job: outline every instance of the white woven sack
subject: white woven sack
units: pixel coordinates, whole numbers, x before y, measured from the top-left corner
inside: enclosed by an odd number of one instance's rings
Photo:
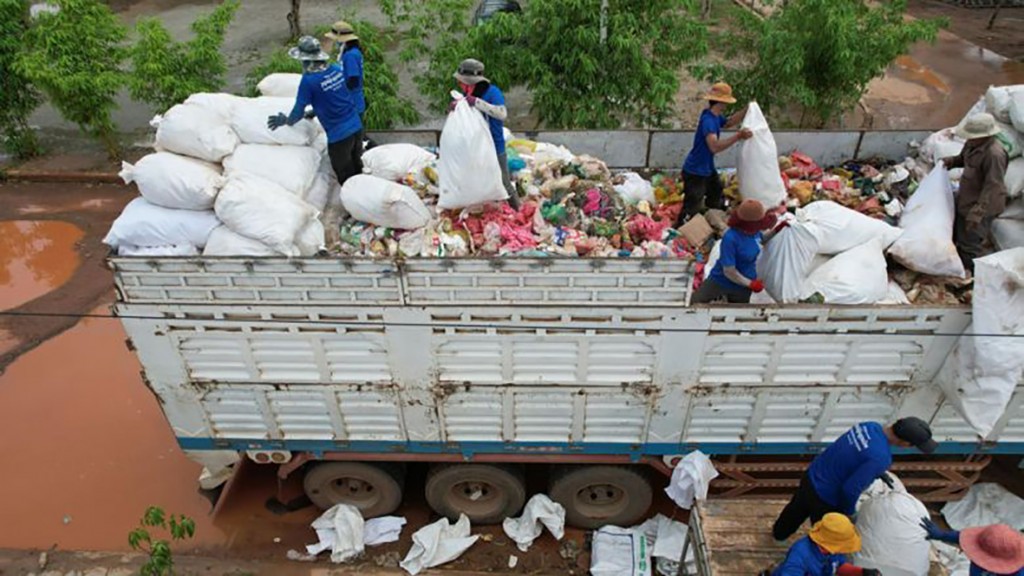
[[[273,182],[248,173],[240,173],[230,177],[218,196],[215,207],[218,217],[235,232],[261,242],[286,256],[299,256],[300,252],[296,245],[296,239],[306,226],[318,216],[316,209]]]
[[[124,162],[119,175],[126,184],[135,182],[145,200],[153,204],[167,208],[191,210],[208,210],[212,207],[219,190],[224,182],[218,166],[204,161],[167,152],[157,152],[143,157],[134,165]]]
[[[155,146],[157,150],[163,150],[212,162],[219,162],[226,156],[232,153],[239,143],[238,137],[230,126],[229,122],[225,120],[216,112],[202,106],[186,105],[175,105],[163,115],[154,117],[150,124],[157,128]]]

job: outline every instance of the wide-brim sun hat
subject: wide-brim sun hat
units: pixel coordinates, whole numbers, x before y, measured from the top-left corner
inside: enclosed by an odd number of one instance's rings
[[[861,549],[861,538],[853,524],[847,516],[839,513],[828,513],[811,528],[809,535],[811,540],[832,554],[849,554],[857,552]]]
[[[735,213],[738,219],[745,222],[754,223],[760,222],[765,219],[766,211],[763,205],[760,201],[753,199],[745,199],[735,208]]]
[[[959,540],[961,547],[970,561],[985,570],[997,574],[1015,574],[1024,567],[1024,536],[1005,523],[982,527],[968,528],[961,531]]]
[[[356,34],[352,25],[345,21],[337,21],[332,25],[332,29],[325,34],[326,37],[335,41],[343,43],[360,39]]]
[[[737,102],[736,98],[733,95],[731,86],[728,83],[720,82],[712,85],[710,89],[705,96],[706,100],[715,102],[719,102],[728,104],[732,104]]]
[[[985,138],[997,135],[1002,131],[991,114],[985,113],[978,113],[970,117],[956,129],[956,135],[963,139],[967,140]]]
[[[452,76],[461,83],[468,85],[474,85],[480,82],[490,82],[484,75],[484,64],[478,60],[472,59],[465,59],[459,65],[457,70]]]
[[[326,61],[330,60],[330,55],[326,52],[322,50],[320,43],[316,38],[309,36],[303,36],[298,42],[296,46],[289,49],[288,54],[291,58],[302,61]]]

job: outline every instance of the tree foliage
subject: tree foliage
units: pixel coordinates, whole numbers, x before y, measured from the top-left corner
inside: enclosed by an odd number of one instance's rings
[[[19,53],[14,69],[41,89],[64,118],[76,124],[85,132],[101,141],[111,157],[117,157],[120,150],[111,113],[117,108],[115,97],[125,81],[121,66],[127,52],[123,44],[127,31],[106,4],[93,0],[55,0],[59,10],[55,13],[42,12],[21,38],[26,48]]]
[[[801,107],[801,125],[806,118],[821,127],[856,106],[871,80],[882,75],[888,66],[916,42],[934,40],[939,29],[947,24],[942,20],[905,20],[906,0],[897,0],[870,4],[864,0],[791,0],[764,21],[746,13],[740,15],[739,25],[721,38],[719,44],[726,48],[725,59],[728,63],[697,66],[693,71],[708,81],[724,80],[732,84],[740,98],[756,100],[766,112],[795,104]]]
[[[22,40],[27,28],[28,2],[23,0],[0,0],[0,143],[5,151],[19,158],[26,158],[36,155],[41,151],[38,141],[28,122],[29,117],[41,102],[41,95],[24,74],[17,70],[15,65],[23,46]]]
[[[134,99],[148,103],[161,110],[165,110],[176,104],[184,101],[189,95],[199,92],[216,92],[222,88],[227,70],[222,48],[226,32],[239,6],[239,0],[226,0],[209,14],[196,20],[191,27],[194,34],[193,38],[185,42],[176,42],[158,18],[147,18],[137,21],[136,28],[138,38],[130,50],[132,72],[129,78],[129,90]]]
[[[138,527],[131,531],[128,536],[129,545],[132,549],[146,552],[149,556],[146,563],[140,568],[140,575],[145,576],[168,576],[173,574],[173,567],[174,563],[169,540],[155,539],[149,529],[160,529],[167,532],[173,540],[184,540],[192,537],[195,532],[195,522],[190,518],[183,515],[172,515],[168,517],[162,508],[155,506],[150,506],[145,512]]]
[[[692,0],[608,0],[605,20],[607,36],[602,40],[601,0],[530,0],[520,14],[499,14],[480,26],[469,26],[464,0],[385,0],[396,5],[385,10],[400,24],[405,24],[410,44],[402,51],[407,59],[428,52],[430,65],[416,81],[435,109],[442,110],[449,100],[448,92],[453,88],[452,74],[461,58],[474,57],[486,63],[488,77],[503,89],[518,85],[526,86],[533,93],[533,111],[542,123],[554,128],[615,128],[629,122],[647,126],[661,126],[673,113],[681,66],[707,52],[706,28],[699,20],[699,4]]]

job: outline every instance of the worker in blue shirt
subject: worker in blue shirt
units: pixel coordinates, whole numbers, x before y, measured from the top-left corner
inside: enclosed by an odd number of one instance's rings
[[[468,104],[483,114],[487,120],[501,171],[502,182],[509,196],[509,203],[514,209],[519,209],[519,197],[510,179],[504,134],[504,122],[507,117],[506,103],[502,91],[484,76],[484,64],[474,59],[466,59],[461,62],[454,76]],[[455,101],[450,108],[454,109]]]
[[[340,67],[336,64],[329,64],[330,56],[322,50],[319,41],[308,35],[298,40],[298,45],[289,51],[290,56],[302,62],[303,73],[299,86],[295,104],[290,114],[279,113],[268,118],[268,126],[272,131],[286,125],[291,126],[304,119],[317,117],[326,132],[328,143],[328,153],[332,167],[341,185],[349,178],[362,172],[362,145],[360,138],[362,127],[355,99],[347,87]],[[307,106],[312,106],[312,114],[305,112]]]
[[[719,246],[719,257],[707,278],[691,298],[691,304],[709,303],[723,299],[730,303],[749,303],[753,293],[762,291],[764,287],[762,281],[756,278],[756,262],[761,250],[761,243],[770,240],[775,231],[763,236],[762,231],[772,228],[776,221],[776,215],[767,213],[763,205],[758,200],[748,199],[740,203],[729,217],[728,226]]]
[[[888,479],[886,473],[892,463],[892,446],[913,447],[926,454],[931,454],[937,447],[928,424],[917,417],[905,417],[886,427],[874,422],[863,422],[854,426],[831,444],[815,458],[801,479],[799,487],[774,524],[773,535],[777,541],[783,541],[796,532],[806,519],[816,522],[829,512],[839,512],[852,517],[861,493],[877,479]]]
[[[881,572],[875,569],[858,567],[848,563],[846,555],[858,552],[861,548],[861,538],[854,525],[847,516],[837,513],[828,513],[814,525],[807,536],[795,542],[788,551],[785,560],[770,572],[770,576],[881,576]],[[768,572],[761,575],[767,576]]]
[[[365,128],[365,118],[366,102],[364,92],[364,58],[360,45],[359,39],[351,25],[343,20],[333,23],[331,31],[327,32],[326,37],[334,41],[338,51],[338,62],[344,75],[347,87],[354,97],[358,114]]]
[[[922,518],[922,527],[926,530],[928,539],[942,541],[961,548],[970,561],[969,576],[1024,576],[1024,536],[1010,526],[1002,524],[970,528],[960,531],[940,529],[930,518]]]
[[[693,145],[682,166],[683,192],[684,196],[683,207],[677,225],[681,224],[699,212],[703,203],[707,208],[722,209],[724,205],[722,184],[715,167],[714,156],[726,150],[741,140],[749,139],[753,134],[749,129],[743,129],[725,139],[720,139],[720,133],[723,128],[731,128],[739,125],[745,117],[747,107],[728,117],[724,116],[727,106],[737,102],[732,93],[732,89],[727,83],[715,83],[705,97],[709,105],[701,114],[695,133]]]

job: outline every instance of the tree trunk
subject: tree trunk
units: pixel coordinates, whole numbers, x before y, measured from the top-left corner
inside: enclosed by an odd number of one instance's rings
[[[707,20],[710,14],[711,8],[711,0],[702,0],[701,12],[701,16],[703,20]]]
[[[1006,4],[1006,0],[1000,0],[997,4],[991,17],[986,27],[986,30],[992,30],[993,26],[1002,7]]]
[[[299,38],[302,34],[300,22],[300,14],[301,0],[290,0],[291,9],[287,16],[291,37],[295,39]]]

